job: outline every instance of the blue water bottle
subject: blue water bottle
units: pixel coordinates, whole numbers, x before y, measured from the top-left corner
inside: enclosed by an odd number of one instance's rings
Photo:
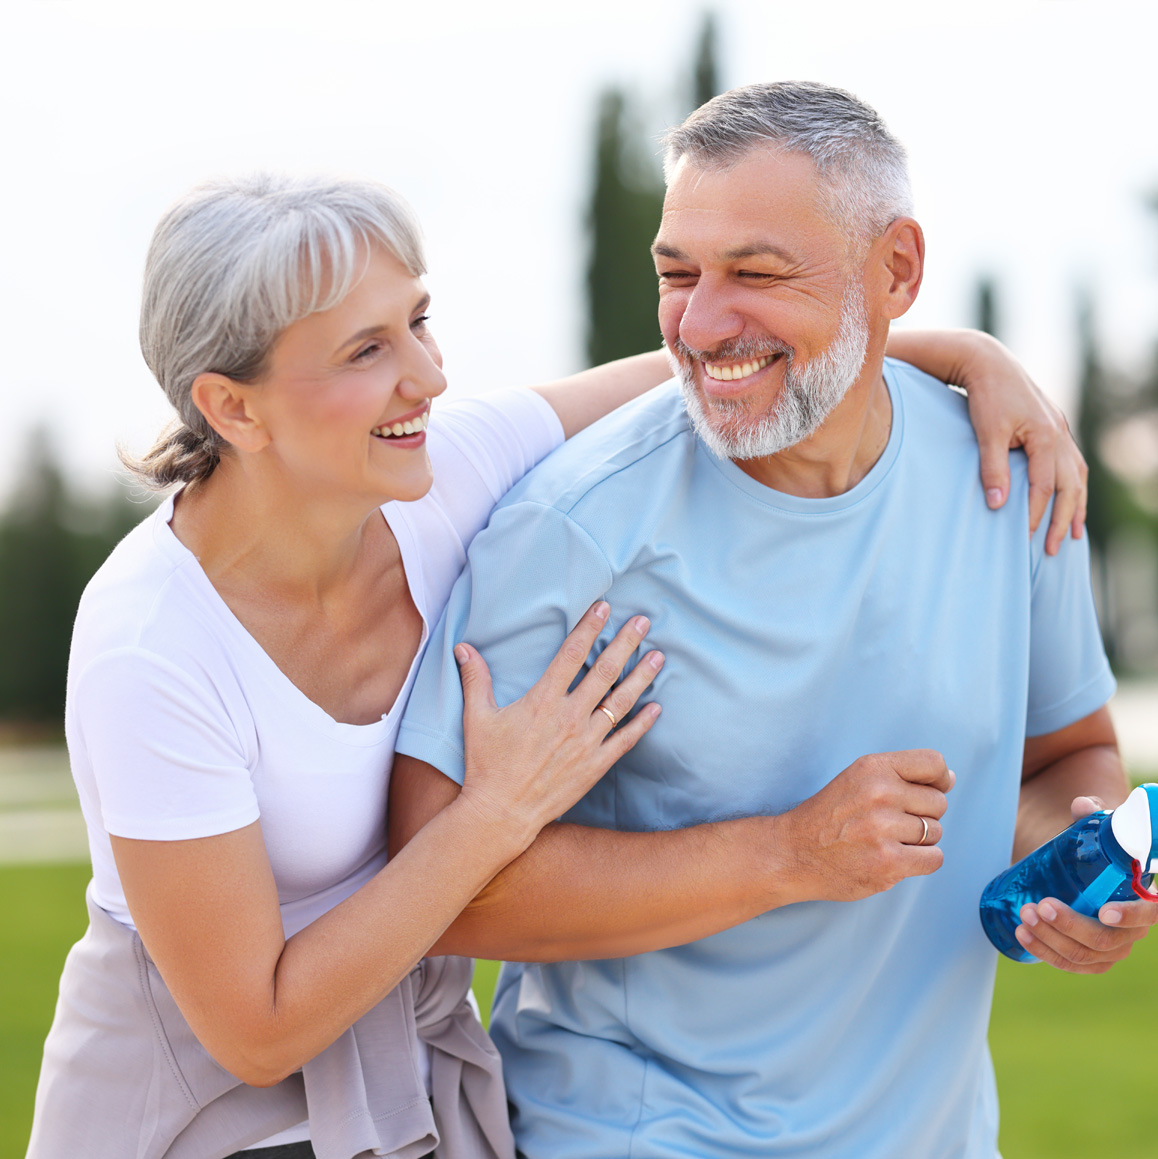
[[[1115,810],[1095,812],[1081,819],[992,880],[981,895],[980,914],[983,927],[992,944],[1006,956],[1021,962],[1037,962],[1014,937],[1022,906],[1052,896],[1080,913],[1092,916],[1108,901],[1132,900],[1136,897],[1158,902],[1158,896],[1147,892],[1154,872],[1158,870],[1158,784],[1143,784],[1132,791],[1126,801]]]

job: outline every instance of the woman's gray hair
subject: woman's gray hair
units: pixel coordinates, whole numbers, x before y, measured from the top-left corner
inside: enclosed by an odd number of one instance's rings
[[[121,458],[140,480],[153,489],[199,482],[212,474],[226,444],[195,407],[190,392],[195,377],[211,371],[245,383],[260,378],[276,338],[293,322],[337,305],[364,273],[373,245],[381,246],[416,277],[426,272],[420,230],[411,209],[393,189],[368,181],[304,178],[261,173],[245,178],[209,182],[194,189],[167,211],[155,230],[146,263],[140,322],[141,353],[179,416],[142,459]]]
[[[805,153],[812,159],[820,175],[826,203],[823,207],[838,227],[844,230],[854,251],[869,245],[898,217],[912,215],[912,197],[905,151],[875,110],[844,90],[812,82],[780,82],[745,86],[717,96],[690,115],[685,122],[665,135],[665,174],[669,182],[680,159],[686,156],[693,165],[706,169],[730,168],[753,150],[768,146],[780,151]]]

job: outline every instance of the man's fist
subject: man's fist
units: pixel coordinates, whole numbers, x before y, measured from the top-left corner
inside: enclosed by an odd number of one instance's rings
[[[912,750],[862,756],[814,796],[780,817],[793,856],[803,899],[850,901],[887,890],[905,877],[932,874],[942,865],[943,855],[937,844],[942,834],[941,822],[955,778],[940,753],[930,750]]]

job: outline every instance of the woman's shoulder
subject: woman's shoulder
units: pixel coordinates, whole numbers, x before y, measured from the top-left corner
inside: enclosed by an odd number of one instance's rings
[[[195,558],[176,540],[168,526],[173,504],[169,499],[125,536],[89,581],[81,597],[74,626],[70,669],[75,672],[102,654],[128,649],[151,651],[184,650],[192,640],[212,643],[218,634],[205,629],[211,610],[197,589]]]

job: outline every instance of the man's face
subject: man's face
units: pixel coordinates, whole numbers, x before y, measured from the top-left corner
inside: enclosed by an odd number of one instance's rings
[[[744,459],[773,455],[811,436],[846,394],[861,372],[869,339],[860,273],[851,266],[848,239],[822,209],[815,167],[807,156],[758,150],[727,171],[701,170],[682,160],[669,187],[654,251],[660,286],[659,320],[669,352],[679,375],[690,417],[707,445],[723,458]]]

